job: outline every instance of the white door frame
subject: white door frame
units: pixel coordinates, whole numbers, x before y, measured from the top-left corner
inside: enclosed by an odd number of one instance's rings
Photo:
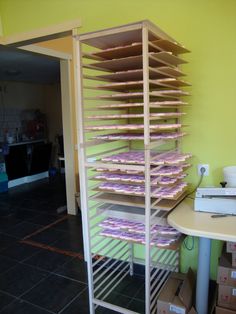
[[[60,60],[61,88],[62,112],[64,147],[65,166],[66,188],[67,210],[68,214],[77,215],[77,207],[75,198],[76,190],[76,181],[74,150],[75,150],[73,132],[73,122],[71,88],[71,68],[70,64],[72,59],[72,54],[68,54],[51,49],[41,47],[36,45],[32,45],[32,43],[39,43],[48,40],[58,38],[62,38],[69,34],[72,35],[74,29],[76,29],[82,25],[79,19],[74,21],[70,21],[59,25],[55,25],[50,27],[21,34],[17,34],[13,36],[4,37],[0,37],[0,44],[4,45],[13,46],[16,48],[28,51],[35,54],[35,53],[52,57]]]

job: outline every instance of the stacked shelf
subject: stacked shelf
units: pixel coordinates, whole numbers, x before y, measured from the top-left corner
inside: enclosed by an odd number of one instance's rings
[[[134,245],[144,245],[145,283],[145,313],[156,313],[156,297],[161,286],[171,271],[178,271],[179,261],[178,255],[181,238],[175,230],[168,234],[160,233],[168,229],[166,216],[185,196],[187,185],[183,180],[186,176],[186,171],[190,166],[191,153],[180,153],[180,140],[187,135],[187,126],[182,124],[180,120],[185,114],[182,110],[189,104],[181,99],[189,94],[184,88],[190,85],[181,78],[185,75],[179,67],[186,62],[178,55],[189,51],[150,22],[142,22],[102,31],[78,36],[78,71],[79,125],[79,152],[82,210],[87,237],[89,255],[88,264],[90,303],[90,312],[94,313],[97,308],[101,306],[115,310],[121,313],[137,313],[129,308],[123,308],[107,302],[108,294],[128,275],[133,275]],[[109,271],[116,276],[110,281],[105,275]],[[93,258],[100,256],[98,260]]]

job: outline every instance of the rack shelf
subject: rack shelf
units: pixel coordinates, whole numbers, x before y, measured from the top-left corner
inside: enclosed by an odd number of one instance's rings
[[[188,127],[179,120],[186,114],[181,110],[189,104],[181,98],[190,94],[185,88],[191,85],[182,79],[185,74],[181,66],[188,62],[178,55],[190,52],[184,47],[149,21],[142,21],[136,23],[77,36],[77,71],[78,125],[81,201],[84,229],[88,245],[87,250],[88,276],[91,314],[95,313],[97,308],[103,307],[125,314],[138,314],[126,305],[119,307],[110,302],[108,297],[111,291],[116,291],[128,275],[133,278],[134,264],[137,260],[134,252],[141,245],[144,252],[142,262],[145,268],[145,314],[157,313],[156,298],[163,283],[172,271],[179,271],[179,248],[183,237],[172,234],[161,234],[158,225],[167,226],[166,216],[186,195],[188,186],[183,180],[186,176],[186,170],[192,165],[188,162],[192,154],[180,152],[180,141],[188,133],[182,129]],[[124,225],[133,226],[129,230]],[[112,232],[115,227],[118,232]],[[117,223],[113,227],[112,222]]]

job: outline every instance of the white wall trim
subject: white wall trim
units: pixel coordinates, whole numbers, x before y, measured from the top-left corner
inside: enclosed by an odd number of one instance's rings
[[[49,56],[58,59],[68,60],[72,60],[72,56],[71,54],[62,52],[47,48],[31,44],[33,45],[27,45],[18,47],[18,49],[19,49],[35,53],[42,55]]]
[[[42,179],[49,177],[49,175],[48,171],[29,176],[23,177],[18,179],[10,180],[8,183],[8,188],[12,188],[23,184],[29,183]]]
[[[1,36],[0,39],[0,44],[5,45],[11,45],[17,47],[21,46],[20,45],[36,43],[52,39],[64,37],[72,34],[72,30],[75,28],[81,27],[81,21],[80,19],[76,19],[74,20],[66,21],[62,23],[38,29],[30,30],[32,31],[22,33],[18,33],[8,36]]]

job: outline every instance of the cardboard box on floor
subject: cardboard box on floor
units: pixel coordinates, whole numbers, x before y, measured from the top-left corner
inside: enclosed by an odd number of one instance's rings
[[[223,253],[221,257],[220,256],[219,262],[217,278],[217,283],[221,285],[226,285],[234,287],[236,287],[236,267],[233,267],[232,264],[232,258],[231,254],[224,252]]]
[[[231,309],[236,310],[236,288],[234,287],[223,285],[219,285],[218,290],[218,305],[223,307]]]
[[[193,295],[195,284],[195,279],[193,271],[190,268],[187,274],[173,273],[169,277],[164,285],[161,290],[157,300],[157,314],[171,314],[175,313],[182,314],[195,314],[196,312],[192,307],[192,303]]]
[[[229,253],[236,253],[236,242],[233,242],[227,241],[226,246],[226,251]]]
[[[228,309],[222,307],[216,306],[215,310],[215,314],[236,314],[236,311]]]

